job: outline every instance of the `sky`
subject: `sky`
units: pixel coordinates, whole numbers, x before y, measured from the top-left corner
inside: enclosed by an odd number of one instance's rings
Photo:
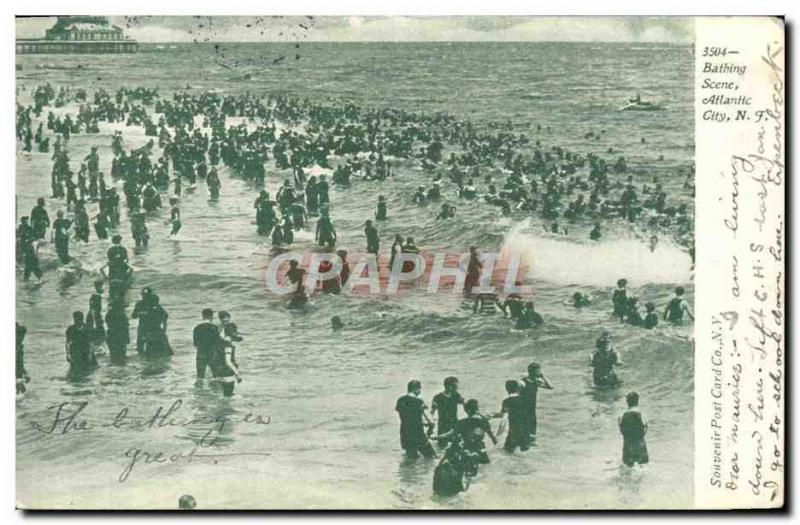
[[[326,17],[295,16],[111,16],[110,22],[122,27],[126,35],[141,42],[223,42],[282,41],[319,42],[342,41],[351,42],[382,41],[552,41],[575,42],[665,42],[688,43],[693,41],[694,33],[691,18],[677,18],[542,17],[496,16],[440,17],[395,16],[391,17],[336,16]],[[24,18],[19,16],[16,21],[17,38],[34,38],[43,36],[45,30],[55,22],[55,17]]]

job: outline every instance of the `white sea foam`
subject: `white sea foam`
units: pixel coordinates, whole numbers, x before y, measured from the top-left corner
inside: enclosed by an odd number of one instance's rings
[[[527,273],[531,278],[556,284],[606,287],[625,277],[633,287],[648,284],[685,284],[692,280],[691,260],[688,254],[677,245],[666,238],[661,240],[652,252],[648,243],[636,238],[606,238],[600,241],[577,240],[568,236],[536,232],[525,222],[511,228],[505,239],[503,250],[507,252],[522,252],[523,260],[528,267]]]

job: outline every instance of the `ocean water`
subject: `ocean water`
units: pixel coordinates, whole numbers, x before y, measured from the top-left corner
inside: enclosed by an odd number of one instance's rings
[[[83,380],[67,378],[63,334],[73,309],[87,309],[94,277],[57,270],[51,245],[41,249],[47,281],[39,287],[17,281],[17,319],[27,326],[26,366],[33,379],[29,394],[17,402],[17,500],[26,506],[175,508],[179,495],[193,494],[202,508],[377,508],[400,509],[554,508],[670,508],[691,506],[693,481],[693,349],[691,325],[643,331],[610,320],[610,292],[617,278],[627,277],[634,294],[663,308],[676,284],[684,285],[693,300],[691,263],[678,239],[663,238],[654,252],[626,226],[609,226],[601,243],[588,243],[586,225],[575,226],[567,237],[543,234],[540,218],[500,217],[497,207],[459,202],[455,220],[435,221],[436,210],[410,204],[411,190],[427,179],[409,163],[394,166],[396,177],[383,183],[356,181],[350,190],[331,190],[332,214],[344,249],[363,251],[362,221],[372,216],[378,193],[387,196],[390,220],[379,226],[384,254],[395,232],[413,236],[420,248],[462,253],[473,243],[485,251],[515,248],[526,255],[534,298],[546,325],[522,334],[499,316],[474,316],[463,310],[459,294],[427,294],[422,286],[396,297],[354,296],[318,297],[307,315],[292,314],[263,284],[270,246],[256,235],[252,205],[257,191],[223,167],[221,200],[209,204],[203,184],[180,200],[184,226],[178,241],[167,239],[166,209],[148,219],[152,237],[149,249],[131,254],[137,272],[130,307],[140,286],[153,286],[170,315],[168,334],[175,354],[168,364],[140,361],[131,347],[125,367],[105,364]],[[557,145],[576,152],[624,155],[638,182],[658,176],[673,201],[692,203],[682,184],[694,157],[692,50],[690,46],[627,44],[436,43],[404,44],[302,44],[144,45],[137,55],[79,56],[19,55],[16,90],[23,104],[38,83],[113,91],[122,86],[158,87],[163,97],[174,90],[273,93],[427,112],[446,111],[485,127],[489,121],[506,121],[546,146]],[[467,492],[447,500],[432,496],[433,461],[405,461],[400,448],[394,403],[412,377],[423,381],[423,396],[429,402],[446,376],[457,375],[464,397],[479,399],[483,412],[499,411],[505,379],[519,378],[534,359],[555,388],[539,394],[539,434],[532,450],[512,456],[490,446],[491,465],[484,466]],[[229,310],[247,339],[236,348],[244,379],[232,401],[223,400],[217,387],[195,384],[191,331],[205,306]],[[638,390],[649,424],[650,465],[634,471],[621,467],[621,439],[616,424],[627,390]],[[17,156],[17,216],[27,215],[38,196],[49,196],[50,154],[20,152]],[[600,331],[610,329],[624,365],[618,372],[624,383],[618,391],[596,391],[587,360]],[[100,135],[75,135],[68,144],[73,170],[94,145],[100,148],[102,172],[110,172],[112,131],[122,129],[127,149],[146,143],[142,128],[101,123]],[[125,430],[108,425],[123,408],[143,419],[181,399],[178,418],[228,418],[222,432],[211,422]],[[123,484],[118,481],[133,448],[169,455],[188,452],[208,430],[218,437],[214,451],[229,455],[137,464]],[[42,433],[53,421],[54,405],[88,402],[81,415],[93,428]],[[92,238],[88,245],[72,245],[71,252],[86,266],[102,261],[108,243]],[[635,93],[665,106],[663,111],[643,113],[617,111]],[[593,305],[578,312],[567,303],[576,290],[593,295]],[[268,169],[267,189],[274,193],[285,175]],[[330,316],[340,315],[348,327],[334,334],[329,328]],[[248,412],[271,418],[266,426],[244,421]],[[294,244],[299,252],[313,247],[306,235]],[[47,199],[51,217],[64,203]]]

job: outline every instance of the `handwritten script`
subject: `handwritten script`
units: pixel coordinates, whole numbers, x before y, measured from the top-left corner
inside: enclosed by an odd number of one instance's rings
[[[148,450],[140,447],[130,447],[121,452],[125,464],[117,479],[121,483],[126,482],[137,466],[151,464],[170,464],[180,462],[190,463],[200,459],[245,456],[269,456],[269,452],[229,452],[221,443],[221,438],[233,423],[262,427],[272,423],[271,417],[250,412],[239,416],[228,414],[206,415],[187,415],[183,400],[178,399],[167,405],[161,405],[145,415],[135,415],[130,407],[123,407],[111,417],[91,418],[87,416],[88,401],[64,402],[47,408],[51,415],[46,421],[35,421],[30,424],[38,432],[56,437],[78,434],[86,434],[103,431],[110,432],[150,431],[173,427],[200,429],[203,433],[188,446],[168,451],[156,448]]]
[[[719,165],[724,167],[721,174],[724,183],[717,186],[716,231],[721,239],[713,247],[715,277],[698,274],[699,279],[722,279],[710,303],[715,307],[710,313],[710,352],[704,365],[710,378],[709,391],[699,393],[710,405],[702,412],[710,414],[706,428],[701,430],[709,435],[711,457],[703,463],[711,468],[703,475],[712,489],[738,496],[745,494],[753,506],[769,506],[769,502],[783,502],[784,364],[784,206],[785,184],[784,108],[785,102],[783,41],[769,41],[758,54],[742,50],[718,60],[741,66],[752,78],[741,87],[748,86],[752,108],[738,113],[740,118],[714,123],[718,132],[736,134]]]

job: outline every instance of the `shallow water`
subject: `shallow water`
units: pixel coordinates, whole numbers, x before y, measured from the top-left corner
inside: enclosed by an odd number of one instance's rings
[[[252,204],[257,192],[222,168],[222,198],[210,204],[203,184],[180,200],[184,226],[179,240],[167,240],[166,210],[148,220],[152,236],[150,248],[131,256],[137,270],[135,287],[153,286],[170,314],[169,337],[176,354],[169,363],[147,363],[132,355],[124,368],[105,365],[83,380],[68,379],[62,336],[72,310],[86,309],[94,278],[54,270],[52,247],[42,247],[47,282],[39,287],[17,283],[17,319],[28,327],[26,366],[33,379],[30,393],[17,404],[18,501],[29,505],[174,507],[180,494],[194,494],[200,507],[339,508],[659,508],[691,505],[693,474],[693,352],[690,327],[660,327],[650,332],[618,325],[609,319],[611,286],[625,276],[638,297],[663,307],[676,284],[684,284],[692,301],[690,258],[666,238],[653,252],[623,228],[611,227],[598,245],[585,243],[587,228],[579,226],[567,238],[543,234],[539,219],[499,218],[497,208],[460,203],[456,220],[435,222],[435,209],[411,206],[408,196],[424,175],[406,165],[395,168],[396,178],[383,183],[357,181],[349,191],[331,190],[333,216],[345,249],[363,250],[362,221],[371,215],[378,192],[387,196],[390,220],[379,226],[385,253],[394,232],[413,235],[419,247],[461,253],[472,243],[487,251],[509,246],[528,254],[535,299],[547,325],[529,333],[516,332],[500,317],[469,316],[457,295],[410,290],[399,297],[317,297],[309,315],[292,314],[262,283],[270,249],[255,233]],[[112,91],[121,86],[158,86],[163,94],[175,89],[272,92],[426,111],[443,110],[477,122],[508,120],[534,138],[583,153],[619,150],[642,181],[657,175],[678,200],[691,202],[681,190],[684,170],[693,160],[692,48],[683,45],[511,44],[302,44],[299,59],[272,66],[271,56],[295,52],[286,45],[226,44],[226,55],[269,62],[232,71],[215,64],[213,48],[203,45],[145,46],[137,56],[20,56],[17,83],[21,100],[40,82]],[[499,410],[505,379],[518,378],[535,359],[556,389],[539,393],[539,437],[530,452],[509,456],[497,448],[467,493],[447,500],[431,497],[432,461],[405,462],[399,448],[394,402],[410,378],[421,379],[426,401],[439,391],[444,376],[458,375],[463,395],[478,399],[484,412]],[[125,431],[106,426],[59,435],[41,433],[30,422],[50,423],[51,407],[64,401],[87,402],[86,419],[107,423],[123,408],[142,418],[181,399],[180,416],[229,416],[217,445],[226,453],[269,453],[137,465],[123,484],[118,481],[130,447],[169,454],[189,451],[212,424]],[[225,402],[217,388],[194,384],[191,330],[204,306],[229,310],[247,339],[236,350],[245,376],[235,399]],[[621,439],[616,424],[628,389],[639,390],[649,427],[650,464],[635,472],[620,467]],[[619,391],[599,392],[592,388],[587,356],[603,328],[611,329],[624,365],[618,372],[625,384]],[[17,155],[17,216],[26,215],[38,196],[49,195],[50,153]],[[93,144],[100,148],[102,172],[110,171],[112,129],[123,129],[127,149],[146,142],[142,129],[102,124],[99,136],[74,135],[68,147],[74,170]],[[635,92],[665,105],[665,111],[637,114],[617,110]],[[72,254],[88,267],[104,258],[106,244],[93,238],[87,246],[71,245]],[[578,312],[565,303],[575,290],[592,294],[595,304]],[[329,331],[330,316],[341,315],[348,327],[338,334]],[[249,412],[271,417],[269,426],[243,422]],[[274,192],[284,176],[270,171],[267,188]],[[298,252],[312,247],[306,239],[295,244]],[[602,135],[599,141],[584,138],[589,130]],[[50,214],[64,203],[48,202]]]

